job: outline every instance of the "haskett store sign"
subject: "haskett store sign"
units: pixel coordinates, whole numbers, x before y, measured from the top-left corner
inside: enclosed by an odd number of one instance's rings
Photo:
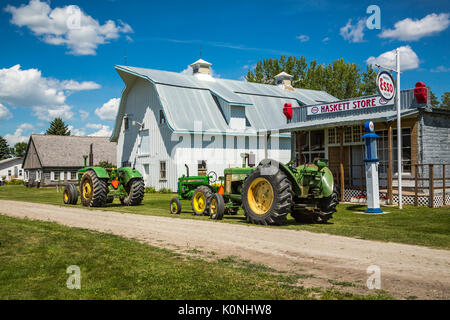
[[[345,101],[340,101],[332,103],[311,106],[307,107],[307,115],[315,115],[331,113],[338,112],[342,112],[354,110],[370,108],[383,106],[388,104],[387,100],[380,96],[375,96],[371,97],[368,97],[356,99],[352,99]]]

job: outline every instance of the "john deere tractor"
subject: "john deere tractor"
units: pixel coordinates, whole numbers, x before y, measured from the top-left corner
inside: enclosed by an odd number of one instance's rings
[[[80,195],[83,206],[90,207],[100,207],[113,202],[114,198],[119,198],[122,205],[131,206],[139,205],[143,200],[145,188],[143,177],[137,170],[127,167],[116,169],[106,169],[102,167],[94,166],[87,166],[86,163],[87,156],[84,156],[84,168],[77,171],[79,192],[75,184],[69,184],[65,186],[63,196],[64,203],[73,205],[77,204],[79,195]]]
[[[224,188],[212,196],[209,206],[209,211],[211,219],[222,219],[225,211],[234,211],[242,207],[247,220],[251,223],[268,225],[273,224],[281,224],[286,221],[287,215],[290,214],[298,222],[326,223],[336,210],[336,206],[339,202],[339,192],[333,180],[333,175],[327,166],[328,161],[324,159],[317,159],[312,163],[295,167],[292,162],[285,165],[273,160],[265,159],[256,167],[248,167],[224,169],[225,181]]]
[[[208,205],[213,194],[219,191],[217,187],[213,185],[217,180],[217,174],[213,171],[209,172],[206,176],[189,176],[189,167],[185,164],[187,172],[178,179],[178,196],[173,198],[170,203],[170,212],[173,214],[180,214],[182,209],[181,200],[192,200],[191,203],[193,211],[195,215],[203,215],[208,214]]]

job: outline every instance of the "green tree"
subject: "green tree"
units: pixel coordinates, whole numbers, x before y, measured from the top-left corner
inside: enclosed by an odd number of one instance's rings
[[[282,56],[278,59],[266,59],[258,62],[253,70],[249,70],[246,77],[247,81],[268,84],[274,84],[274,77],[280,72],[285,71],[293,76],[292,86],[298,88],[323,90],[340,99],[356,97],[363,95],[370,95],[376,93],[376,73],[371,66],[367,66],[366,71],[362,72],[360,68],[355,64],[346,62],[341,58],[327,65],[318,64],[316,60],[310,61],[309,65],[304,56],[298,58]]]
[[[450,109],[450,92],[444,92],[444,93],[441,98],[441,102],[440,106],[441,108]]]
[[[10,158],[11,155],[9,146],[6,140],[1,136],[0,137],[0,160],[2,160]]]
[[[53,135],[70,136],[72,131],[68,130],[68,127],[61,118],[55,118],[52,122],[51,120],[50,127],[47,129],[46,134],[47,135]]]
[[[111,163],[107,161],[100,161],[97,166],[100,167],[107,169],[114,169],[112,168],[116,169],[117,167]]]
[[[433,107],[439,107],[439,101],[432,91],[431,90],[430,88],[430,98],[429,96],[430,101],[430,105]]]
[[[18,142],[20,143],[16,143],[12,149],[11,147],[11,154],[16,157],[24,157],[27,149],[28,144],[25,142]]]

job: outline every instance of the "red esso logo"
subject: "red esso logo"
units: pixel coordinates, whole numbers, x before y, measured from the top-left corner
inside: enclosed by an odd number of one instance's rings
[[[381,96],[386,100],[390,100],[394,97],[395,89],[394,83],[392,78],[389,74],[385,73],[381,73],[378,78],[378,90]]]
[[[319,108],[316,106],[314,107],[312,107],[311,111],[314,115],[315,114],[319,112]]]

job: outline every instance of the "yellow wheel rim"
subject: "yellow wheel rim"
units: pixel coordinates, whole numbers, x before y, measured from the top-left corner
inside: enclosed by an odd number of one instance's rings
[[[217,201],[216,199],[212,199],[211,202],[210,207],[210,211],[211,215],[216,215],[217,211]]]
[[[272,186],[268,180],[264,178],[260,177],[252,182],[249,188],[248,193],[248,203],[251,209],[255,214],[259,215],[263,215],[267,213],[270,209],[272,205],[274,197],[274,194]]]
[[[86,199],[89,199],[91,195],[92,190],[91,185],[88,180],[87,182],[86,180],[86,182],[84,182],[82,189],[83,193],[83,197]]]
[[[67,203],[69,200],[69,196],[67,191],[65,191],[64,194],[64,201]]]
[[[193,202],[194,200],[194,207],[197,212],[203,212],[206,207],[206,198],[203,193],[199,192],[194,196]]]
[[[176,213],[178,208],[177,205],[176,201],[175,203],[174,201],[171,206],[171,211],[172,213]]]

